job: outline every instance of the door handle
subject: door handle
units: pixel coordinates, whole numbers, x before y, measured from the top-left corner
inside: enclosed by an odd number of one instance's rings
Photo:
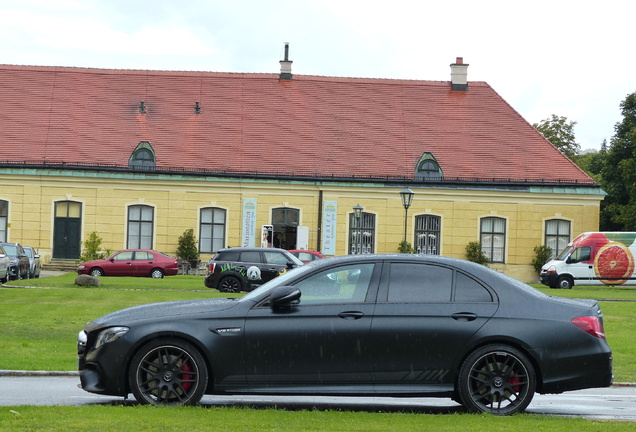
[[[455,313],[451,315],[453,319],[457,320],[458,321],[472,321],[476,319],[477,319],[478,315],[474,313],[464,312],[460,312],[462,313]]]
[[[339,317],[343,319],[352,320],[356,320],[362,318],[364,315],[364,313],[357,311],[346,311],[338,314]]]

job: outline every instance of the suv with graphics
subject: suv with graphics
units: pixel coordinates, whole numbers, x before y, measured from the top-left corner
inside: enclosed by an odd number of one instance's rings
[[[206,287],[217,289],[222,292],[232,292],[251,291],[255,288],[295,267],[303,265],[301,261],[284,249],[255,247],[221,249],[209,262],[209,272],[204,281]]]

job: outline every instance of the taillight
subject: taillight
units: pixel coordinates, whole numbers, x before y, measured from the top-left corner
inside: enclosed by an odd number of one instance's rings
[[[216,263],[212,262],[210,262],[209,265],[209,273],[214,273],[214,268],[215,270]]]
[[[572,323],[581,329],[590,334],[601,339],[605,339],[605,335],[603,325],[601,321],[598,317],[592,316],[585,316],[583,317],[579,317],[572,319]]]

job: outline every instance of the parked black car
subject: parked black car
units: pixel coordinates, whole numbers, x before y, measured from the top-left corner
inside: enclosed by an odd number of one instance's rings
[[[29,259],[20,243],[0,243],[3,247],[6,253],[10,258],[9,279],[25,279],[29,277]]]
[[[209,272],[204,281],[205,287],[218,289],[223,292],[233,292],[250,291],[293,268],[304,264],[303,262],[284,249],[251,247],[221,249],[208,263]]]
[[[240,299],[205,299],[144,305],[118,311],[89,322],[78,335],[79,370],[82,389],[91,392],[125,397],[131,392],[139,403],[161,405],[188,405],[198,403],[204,394],[258,394],[435,396],[453,398],[471,411],[510,414],[523,411],[536,393],[555,393],[593,387],[608,387],[612,382],[612,354],[605,338],[602,313],[596,300],[574,300],[548,296],[507,276],[471,262],[437,256],[399,255],[355,255],[318,260],[287,272]]]

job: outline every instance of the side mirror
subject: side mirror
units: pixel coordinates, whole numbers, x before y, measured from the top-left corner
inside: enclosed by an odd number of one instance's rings
[[[270,295],[270,306],[273,310],[281,307],[288,306],[293,302],[299,300],[301,296],[300,290],[294,287],[290,286],[284,286],[273,289]]]

